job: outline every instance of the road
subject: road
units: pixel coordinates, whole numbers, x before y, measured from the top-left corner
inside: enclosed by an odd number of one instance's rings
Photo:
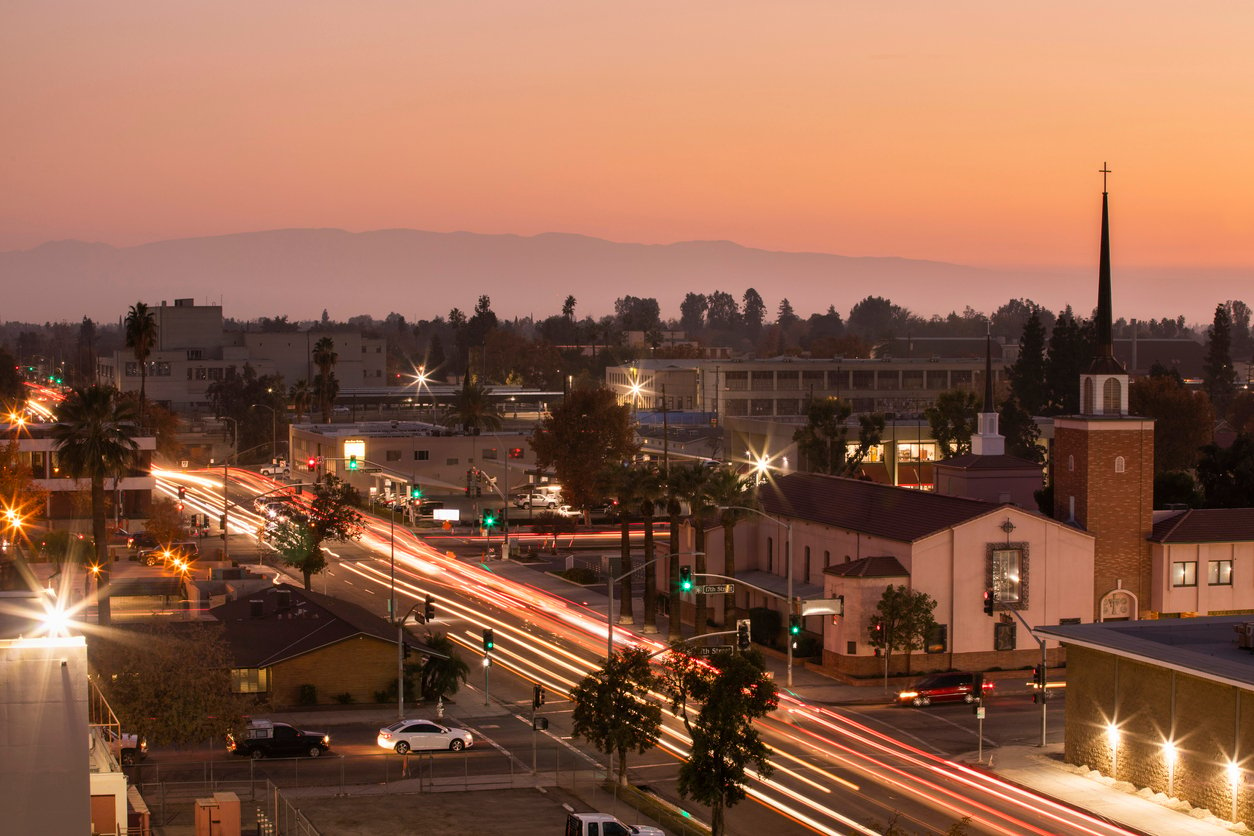
[[[765,741],[774,751],[772,777],[753,775],[746,789],[754,804],[739,805],[728,817],[733,832],[876,834],[891,820],[912,833],[946,833],[956,821],[968,819],[970,833],[1122,835],[1126,830],[1014,786],[979,768],[947,757],[964,748],[927,743],[910,725],[915,714],[932,726],[948,718],[960,744],[972,715],[936,705],[925,713],[903,708],[892,714],[818,705],[784,694],[777,712],[757,724]],[[599,664],[605,653],[605,614],[526,580],[528,570],[511,563],[469,563],[429,544],[385,519],[371,518],[360,544],[330,544],[332,564],[324,580],[328,593],[353,600],[375,612],[386,614],[394,563],[398,613],[431,594],[436,604],[438,626],[469,655],[482,656],[481,630],[492,627],[496,640],[490,679],[493,695],[511,697],[509,688],[522,688],[525,700],[531,682],[543,683],[550,694],[564,694]],[[656,769],[658,776],[686,756],[689,741],[680,720],[668,716],[657,751],[635,760],[638,772]],[[616,626],[615,646],[636,645],[661,652],[665,643],[656,635],[641,635]],[[232,471],[234,500],[274,484],[254,474]],[[212,505],[221,479],[196,482],[196,496]],[[242,529],[251,524],[246,509],[235,515]],[[582,595],[593,606],[604,596]],[[674,785],[657,781],[664,793]],[[179,474],[182,483],[197,474]]]

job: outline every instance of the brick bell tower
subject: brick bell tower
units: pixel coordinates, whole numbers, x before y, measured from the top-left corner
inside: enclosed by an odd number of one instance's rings
[[[1152,526],[1153,490],[1153,419],[1128,415],[1128,373],[1113,353],[1110,253],[1106,176],[1110,171],[1104,166],[1095,356],[1087,372],[1080,377],[1081,414],[1056,418],[1052,462],[1055,519],[1079,526],[1096,538],[1094,566],[1095,621],[1142,618],[1151,593],[1149,537]]]

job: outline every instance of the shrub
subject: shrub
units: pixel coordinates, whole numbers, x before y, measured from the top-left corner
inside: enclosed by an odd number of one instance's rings
[[[299,688],[299,692],[298,703],[303,706],[313,706],[318,704],[316,686],[312,684],[302,684]]]
[[[806,632],[803,632],[797,636],[796,642],[796,646],[793,651],[794,658],[806,658],[820,655],[822,650],[822,644],[821,637],[815,634]]]
[[[336,694],[334,698],[338,704],[345,705],[349,705],[354,704],[355,700],[352,694],[347,692]]]
[[[556,574],[571,582],[582,585],[588,585],[597,583],[600,579],[598,574],[594,571],[586,567],[577,566],[567,570],[562,571]]]

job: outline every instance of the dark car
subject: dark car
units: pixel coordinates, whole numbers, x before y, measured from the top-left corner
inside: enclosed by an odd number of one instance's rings
[[[324,732],[300,730],[286,723],[263,720],[252,720],[238,739],[232,734],[227,734],[227,750],[232,753],[257,759],[269,757],[298,757],[305,756],[316,758],[330,749],[330,736]]]
[[[129,547],[134,550],[149,549],[156,548],[159,544],[156,537],[145,531],[138,531],[130,535],[128,541]]]
[[[923,707],[935,702],[959,702],[972,703],[977,700],[976,681],[977,675],[982,683],[982,695],[986,696],[994,687],[992,682],[984,680],[982,674],[964,673],[958,672],[929,675],[919,680],[909,688],[898,693],[897,702],[902,705],[908,704],[917,707]]]

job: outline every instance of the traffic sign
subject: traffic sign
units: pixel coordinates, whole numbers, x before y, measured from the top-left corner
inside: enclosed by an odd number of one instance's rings
[[[734,650],[733,645],[719,645],[715,646],[705,646],[696,648],[696,655],[704,657],[714,655],[725,651],[729,652]]]
[[[362,473],[377,473],[382,471],[382,467],[358,467],[355,472]]]
[[[735,589],[735,584],[723,584],[703,585],[698,590],[703,594],[720,594],[733,593]]]

